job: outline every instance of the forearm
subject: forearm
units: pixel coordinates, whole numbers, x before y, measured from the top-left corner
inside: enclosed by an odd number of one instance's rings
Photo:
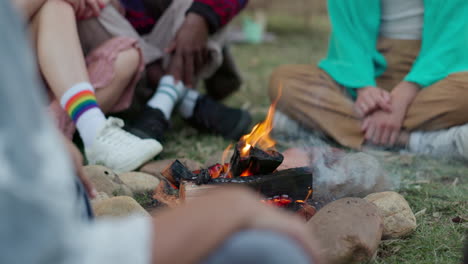
[[[417,95],[420,89],[420,87],[416,84],[411,82],[403,81],[402,81],[395,87],[391,93],[392,99],[392,105],[394,106],[394,110],[401,111],[405,113]]]
[[[256,208],[248,205],[258,201],[248,192],[228,189],[223,191],[222,195],[213,195],[199,199],[199,200],[185,206],[163,213],[155,218],[154,223],[153,263],[163,264],[168,263],[198,263],[208,256],[211,252],[232,234],[245,228],[250,219],[255,213],[252,209]],[[183,254],[179,253],[183,250]]]
[[[39,9],[47,0],[12,0],[13,5],[25,16],[26,20],[29,20]]]

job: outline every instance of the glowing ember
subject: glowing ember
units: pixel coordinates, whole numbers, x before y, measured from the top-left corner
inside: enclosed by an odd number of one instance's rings
[[[293,204],[293,200],[286,195],[282,195],[280,196],[278,195],[271,198],[269,198],[265,200],[261,200],[262,203],[269,205],[283,208],[289,206],[292,202]]]
[[[250,168],[248,169],[241,173],[243,174],[239,175],[242,177],[253,176],[253,174],[250,169]]]

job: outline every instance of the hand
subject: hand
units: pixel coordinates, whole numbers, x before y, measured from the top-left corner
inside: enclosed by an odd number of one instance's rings
[[[387,112],[380,110],[375,112],[369,116],[365,118],[362,124],[362,130],[365,134],[366,141],[371,142],[376,145],[389,146],[394,146],[400,134],[406,111],[406,109],[395,109],[391,112]]]
[[[80,20],[86,19],[99,16],[100,13],[102,8],[103,8],[108,4],[109,0],[63,0],[65,1],[72,5],[75,11],[76,17]]]
[[[64,137],[65,144],[69,154],[70,154],[74,166],[75,172],[76,174],[84,186],[87,193],[90,198],[95,198],[97,194],[96,190],[85,174],[83,168],[83,158],[81,153],[73,143],[69,140],[65,138]]]
[[[269,230],[287,235],[296,240],[313,257],[318,249],[306,228],[304,223],[294,216],[275,208],[268,207],[259,202],[262,198],[252,191],[237,187],[217,187],[195,198],[189,200],[179,207],[156,214],[153,228],[154,238],[153,259],[153,263],[173,263],[174,256],[178,254],[181,248],[185,248],[184,255],[178,255],[177,263],[198,263],[227,239],[237,232],[244,230]],[[174,230],[171,226],[177,226],[176,233]]]
[[[248,227],[253,230],[269,230],[284,234],[298,243],[313,260],[318,261],[318,256],[319,248],[318,241],[313,238],[307,229],[304,221],[297,215],[293,215],[282,210],[281,210],[263,205],[256,210],[257,213],[250,223]]]
[[[363,118],[367,116],[373,112],[380,109],[388,112],[391,111],[391,97],[390,93],[382,89],[377,87],[372,87],[371,86],[358,89],[358,96],[356,101],[354,105],[354,108],[359,117]]]
[[[169,72],[177,81],[182,80],[187,87],[193,87],[194,77],[206,62],[208,59],[208,53],[206,46],[209,34],[209,29],[207,23],[204,18],[197,14],[189,13],[186,17],[183,24],[177,33],[175,38],[166,50],[166,52],[174,54],[173,55],[169,68]]]

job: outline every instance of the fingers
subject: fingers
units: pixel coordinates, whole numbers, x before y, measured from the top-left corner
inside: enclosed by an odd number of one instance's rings
[[[382,131],[378,142],[380,145],[384,145],[388,146],[390,141],[390,137],[392,133],[392,130],[390,128],[386,127],[382,127],[381,130]]]
[[[390,136],[389,143],[390,146],[394,146],[395,145],[400,134],[400,131],[393,131]]]
[[[176,49],[176,41],[174,40],[168,45],[170,46],[166,47],[165,52],[169,54],[174,53]]]
[[[365,132],[369,128],[370,120],[369,118],[366,118],[363,122],[361,127],[361,131]]]
[[[77,170],[77,172],[78,176],[82,183],[88,195],[91,199],[95,198],[97,196],[97,192],[90,180],[87,177],[84,172],[83,168],[81,166],[75,170]]]
[[[204,56],[204,52],[196,52],[194,58],[194,64],[195,70],[194,74],[198,74],[203,67],[205,63]]]
[[[386,91],[382,89],[374,87],[370,87],[360,93],[356,101],[355,105],[355,109],[358,115],[358,116],[362,118],[371,114],[375,111],[379,109],[389,112],[391,112],[391,95]]]
[[[368,127],[365,133],[365,137],[366,141],[373,142],[374,133],[376,129],[375,125],[370,119]]]
[[[87,8],[88,6],[91,10],[93,15],[95,16],[99,16],[101,8],[100,3],[101,5],[101,2],[96,0],[87,0]]]
[[[83,19],[85,11],[85,7],[86,5],[84,1],[85,0],[80,0],[75,2],[76,4],[76,10],[75,8],[76,17],[80,19]]]
[[[176,82],[181,81],[184,75],[183,69],[184,70],[183,66],[184,63],[182,55],[178,52],[176,52],[173,57],[172,57],[170,66],[169,67],[169,71],[170,73],[174,78]]]
[[[184,77],[183,81],[186,86],[189,87],[193,87],[194,71],[194,57],[192,53],[189,52],[185,54],[184,59]]]

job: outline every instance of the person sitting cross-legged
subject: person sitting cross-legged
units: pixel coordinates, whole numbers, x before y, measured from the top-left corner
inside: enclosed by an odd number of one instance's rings
[[[271,77],[270,88],[271,98],[276,98],[279,85],[283,86],[282,96],[279,100],[274,130],[279,134],[310,135],[317,131],[322,132],[344,146],[357,149],[370,145],[404,149],[417,153],[468,160],[468,67],[468,2],[464,0],[442,1],[402,0],[381,0],[377,1],[355,0],[328,0],[328,7],[332,29],[327,57],[317,67],[310,65],[284,65],[275,70]]]

